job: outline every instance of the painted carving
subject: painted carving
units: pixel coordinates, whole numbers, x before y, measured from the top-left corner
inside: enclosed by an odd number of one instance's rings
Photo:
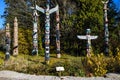
[[[13,50],[13,55],[16,56],[18,55],[18,26],[17,17],[15,17],[14,22],[14,38],[13,47],[14,45]]]
[[[109,0],[108,1],[104,2],[106,1],[102,1],[103,5],[104,3],[104,9],[103,7],[104,13],[104,32],[105,38],[104,36],[105,40],[105,52],[104,50],[105,54],[109,54],[109,35],[108,24],[107,11],[108,10],[107,5],[109,1]]]
[[[6,43],[6,47],[5,60],[8,60],[10,57],[10,46],[11,42],[10,35],[10,29],[9,24],[8,22],[5,28],[6,32],[6,37],[5,41]]]
[[[97,39],[98,36],[91,36],[90,33],[91,33],[90,29],[87,29],[86,34],[85,36],[80,35],[76,36],[80,39],[88,40],[87,41],[87,46],[86,44],[87,49],[86,47],[87,56],[91,56],[90,52],[91,54],[91,40],[96,39]]]

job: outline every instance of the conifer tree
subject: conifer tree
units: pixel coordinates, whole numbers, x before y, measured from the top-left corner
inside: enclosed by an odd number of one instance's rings
[[[84,41],[79,40],[76,36],[79,34],[81,35],[83,34],[84,36],[86,32],[84,31],[88,28],[92,29],[91,30],[92,35],[98,35],[98,39],[93,42],[92,41],[93,50],[95,53],[99,53],[103,52],[104,36],[103,11],[103,7],[102,0],[51,0],[51,5],[50,3],[51,8],[56,6],[57,3],[59,5],[60,17],[60,23],[61,41],[61,47],[62,51],[75,55],[80,54],[85,54],[86,42]],[[20,28],[21,26],[20,32],[23,32],[19,34],[22,35],[19,37],[20,41],[19,43],[23,45],[20,47],[21,51],[21,53],[25,51],[22,50],[22,48],[25,44],[27,46],[23,48],[29,50],[25,52],[28,52],[32,49],[29,47],[27,47],[32,45],[32,29],[33,25],[32,20],[33,22],[32,10],[28,7],[33,6],[33,4],[34,0],[4,0],[7,6],[5,10],[5,14],[4,16],[6,20],[6,22],[8,22],[10,23],[12,28],[13,28],[12,24],[14,19],[14,17],[18,17],[18,23]],[[114,51],[114,49],[120,45],[119,41],[120,31],[120,14],[119,16],[120,11],[116,11],[116,7],[114,5],[113,0],[110,0],[108,8],[109,8],[108,13],[109,24],[110,38],[109,36],[110,40],[111,50]],[[40,50],[42,49],[44,41],[44,31],[45,21],[44,23],[45,17],[43,13],[38,12],[39,16],[38,24],[39,26],[39,34]],[[55,47],[55,36],[54,38],[55,33],[55,29],[56,23],[55,18],[55,14],[52,14],[50,18],[51,20],[51,45]],[[37,5],[42,7],[45,8],[46,8],[46,1],[48,0],[35,0],[37,1]]]

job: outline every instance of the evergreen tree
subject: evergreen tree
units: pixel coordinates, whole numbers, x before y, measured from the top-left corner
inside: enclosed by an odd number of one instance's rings
[[[29,6],[27,4],[27,0],[4,0],[6,4],[7,5],[4,13],[5,13],[4,16],[6,20],[6,22],[10,22],[8,23],[13,24],[13,21],[15,16],[18,17],[20,27],[31,27],[32,25],[32,16],[30,12],[29,11]]]
[[[73,54],[74,55],[81,54],[85,54],[86,48],[86,41],[82,41],[77,38],[77,35],[85,35],[86,33],[86,29],[89,28],[91,29],[91,35],[98,35],[98,39],[94,41],[92,41],[93,50],[96,54],[97,53],[103,52],[104,36],[103,11],[103,7],[102,0],[97,0],[99,1],[93,0],[51,0],[50,8],[52,8],[56,6],[57,4],[59,5],[60,17],[60,22],[61,40],[61,50],[67,53]],[[6,20],[6,22],[10,22],[10,24],[13,24],[14,17],[18,17],[19,24],[20,30],[19,45],[21,45],[20,49],[21,51],[22,54],[25,51],[21,48],[25,45],[24,49],[25,49],[29,50],[25,52],[30,53],[32,45],[32,33],[33,21],[32,10],[28,7],[33,6],[34,0],[4,0],[7,6],[5,10],[5,14],[4,16]],[[120,43],[119,44],[120,38],[119,40],[120,32],[120,14],[119,16],[120,11],[116,11],[116,8],[112,0],[110,0],[108,8],[109,8],[108,15],[109,22],[110,40],[110,46],[111,51],[114,51],[115,48],[119,47]],[[39,34],[39,50],[42,50],[42,45],[44,42],[44,37],[45,19],[45,15],[40,12],[38,12],[39,16],[38,20]],[[51,20],[51,44],[55,49],[55,29],[56,23],[55,18],[55,14],[52,14],[50,18]],[[37,5],[43,8],[46,8],[46,1],[48,0],[35,0],[37,1]],[[13,25],[10,26],[13,28]]]
[[[120,43],[119,34],[120,28],[120,24],[119,26],[120,21],[119,18],[120,20],[119,11],[112,0],[110,0],[108,13],[109,23],[110,38],[109,36],[110,39],[109,44],[110,42],[110,48],[114,55],[115,53],[116,55],[116,48],[119,48],[120,50],[120,45],[119,47]]]

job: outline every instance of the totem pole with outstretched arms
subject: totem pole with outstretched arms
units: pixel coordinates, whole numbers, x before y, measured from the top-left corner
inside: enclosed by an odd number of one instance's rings
[[[43,15],[44,13],[46,17],[45,18],[45,61],[48,65],[49,64],[50,52],[50,45],[49,47],[50,41],[50,14],[54,13],[55,11],[56,13],[56,18],[57,22],[56,29],[56,39],[57,53],[57,57],[60,58],[60,37],[59,24],[59,9],[58,5],[54,8],[50,9],[50,0],[47,0],[46,9],[42,8],[37,5],[35,5],[35,8],[31,7],[33,9],[38,10],[38,11],[43,13]]]
[[[97,39],[98,36],[92,36],[90,35],[91,31],[92,30],[88,29],[86,31],[86,35],[85,36],[81,35],[76,36],[80,39],[88,40],[87,41],[87,46],[86,53],[87,51],[87,56],[91,56],[90,52],[91,54],[91,40],[96,39]]]

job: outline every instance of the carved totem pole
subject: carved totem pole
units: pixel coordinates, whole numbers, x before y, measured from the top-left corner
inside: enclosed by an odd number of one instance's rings
[[[104,36],[105,40],[105,54],[109,54],[109,35],[108,24],[107,11],[108,10],[107,5],[109,1],[104,2],[106,1],[102,1],[103,5],[104,3],[104,9],[103,7],[104,13],[104,30],[105,34],[104,32],[105,38]]]
[[[33,38],[33,48],[32,55],[33,55],[37,54],[38,56],[38,23],[37,25],[38,18],[38,14],[36,8],[36,2],[35,0],[34,5],[33,10],[34,8],[33,14],[33,18],[34,16],[33,21],[33,36],[32,34]]]
[[[87,56],[91,56],[90,52],[91,54],[91,40],[96,39],[97,39],[98,36],[91,36],[90,33],[91,33],[90,29],[87,29],[86,31],[86,35],[84,36],[80,35],[76,36],[80,39],[88,40],[87,41],[87,46],[86,53],[87,51]]]
[[[58,5],[54,8],[50,9],[50,5],[48,4],[50,4],[50,0],[47,0],[46,9],[44,9],[35,4],[35,8],[31,7],[33,9],[35,9],[43,13],[43,15],[44,13],[46,17],[45,18],[45,62],[49,64],[50,52],[50,46],[49,48],[50,40],[50,14],[53,14],[51,13],[56,12],[56,21],[57,19],[56,31],[57,35],[56,33],[56,40],[57,52],[57,56],[59,59],[61,55],[60,54],[60,37],[59,24],[59,9]]]
[[[10,35],[10,27],[8,22],[5,28],[6,32],[6,37],[5,41],[6,43],[6,47],[5,60],[8,60],[10,57],[10,46],[11,42]]]
[[[18,26],[17,17],[15,17],[14,22],[14,35],[13,42],[14,40],[13,45],[13,55],[16,56],[18,55]]]
[[[59,8],[56,12],[56,23],[57,21],[56,28],[56,43],[57,51],[56,49],[57,53],[57,58],[60,58],[61,57],[60,50],[60,26],[59,21],[60,23],[59,12]]]

